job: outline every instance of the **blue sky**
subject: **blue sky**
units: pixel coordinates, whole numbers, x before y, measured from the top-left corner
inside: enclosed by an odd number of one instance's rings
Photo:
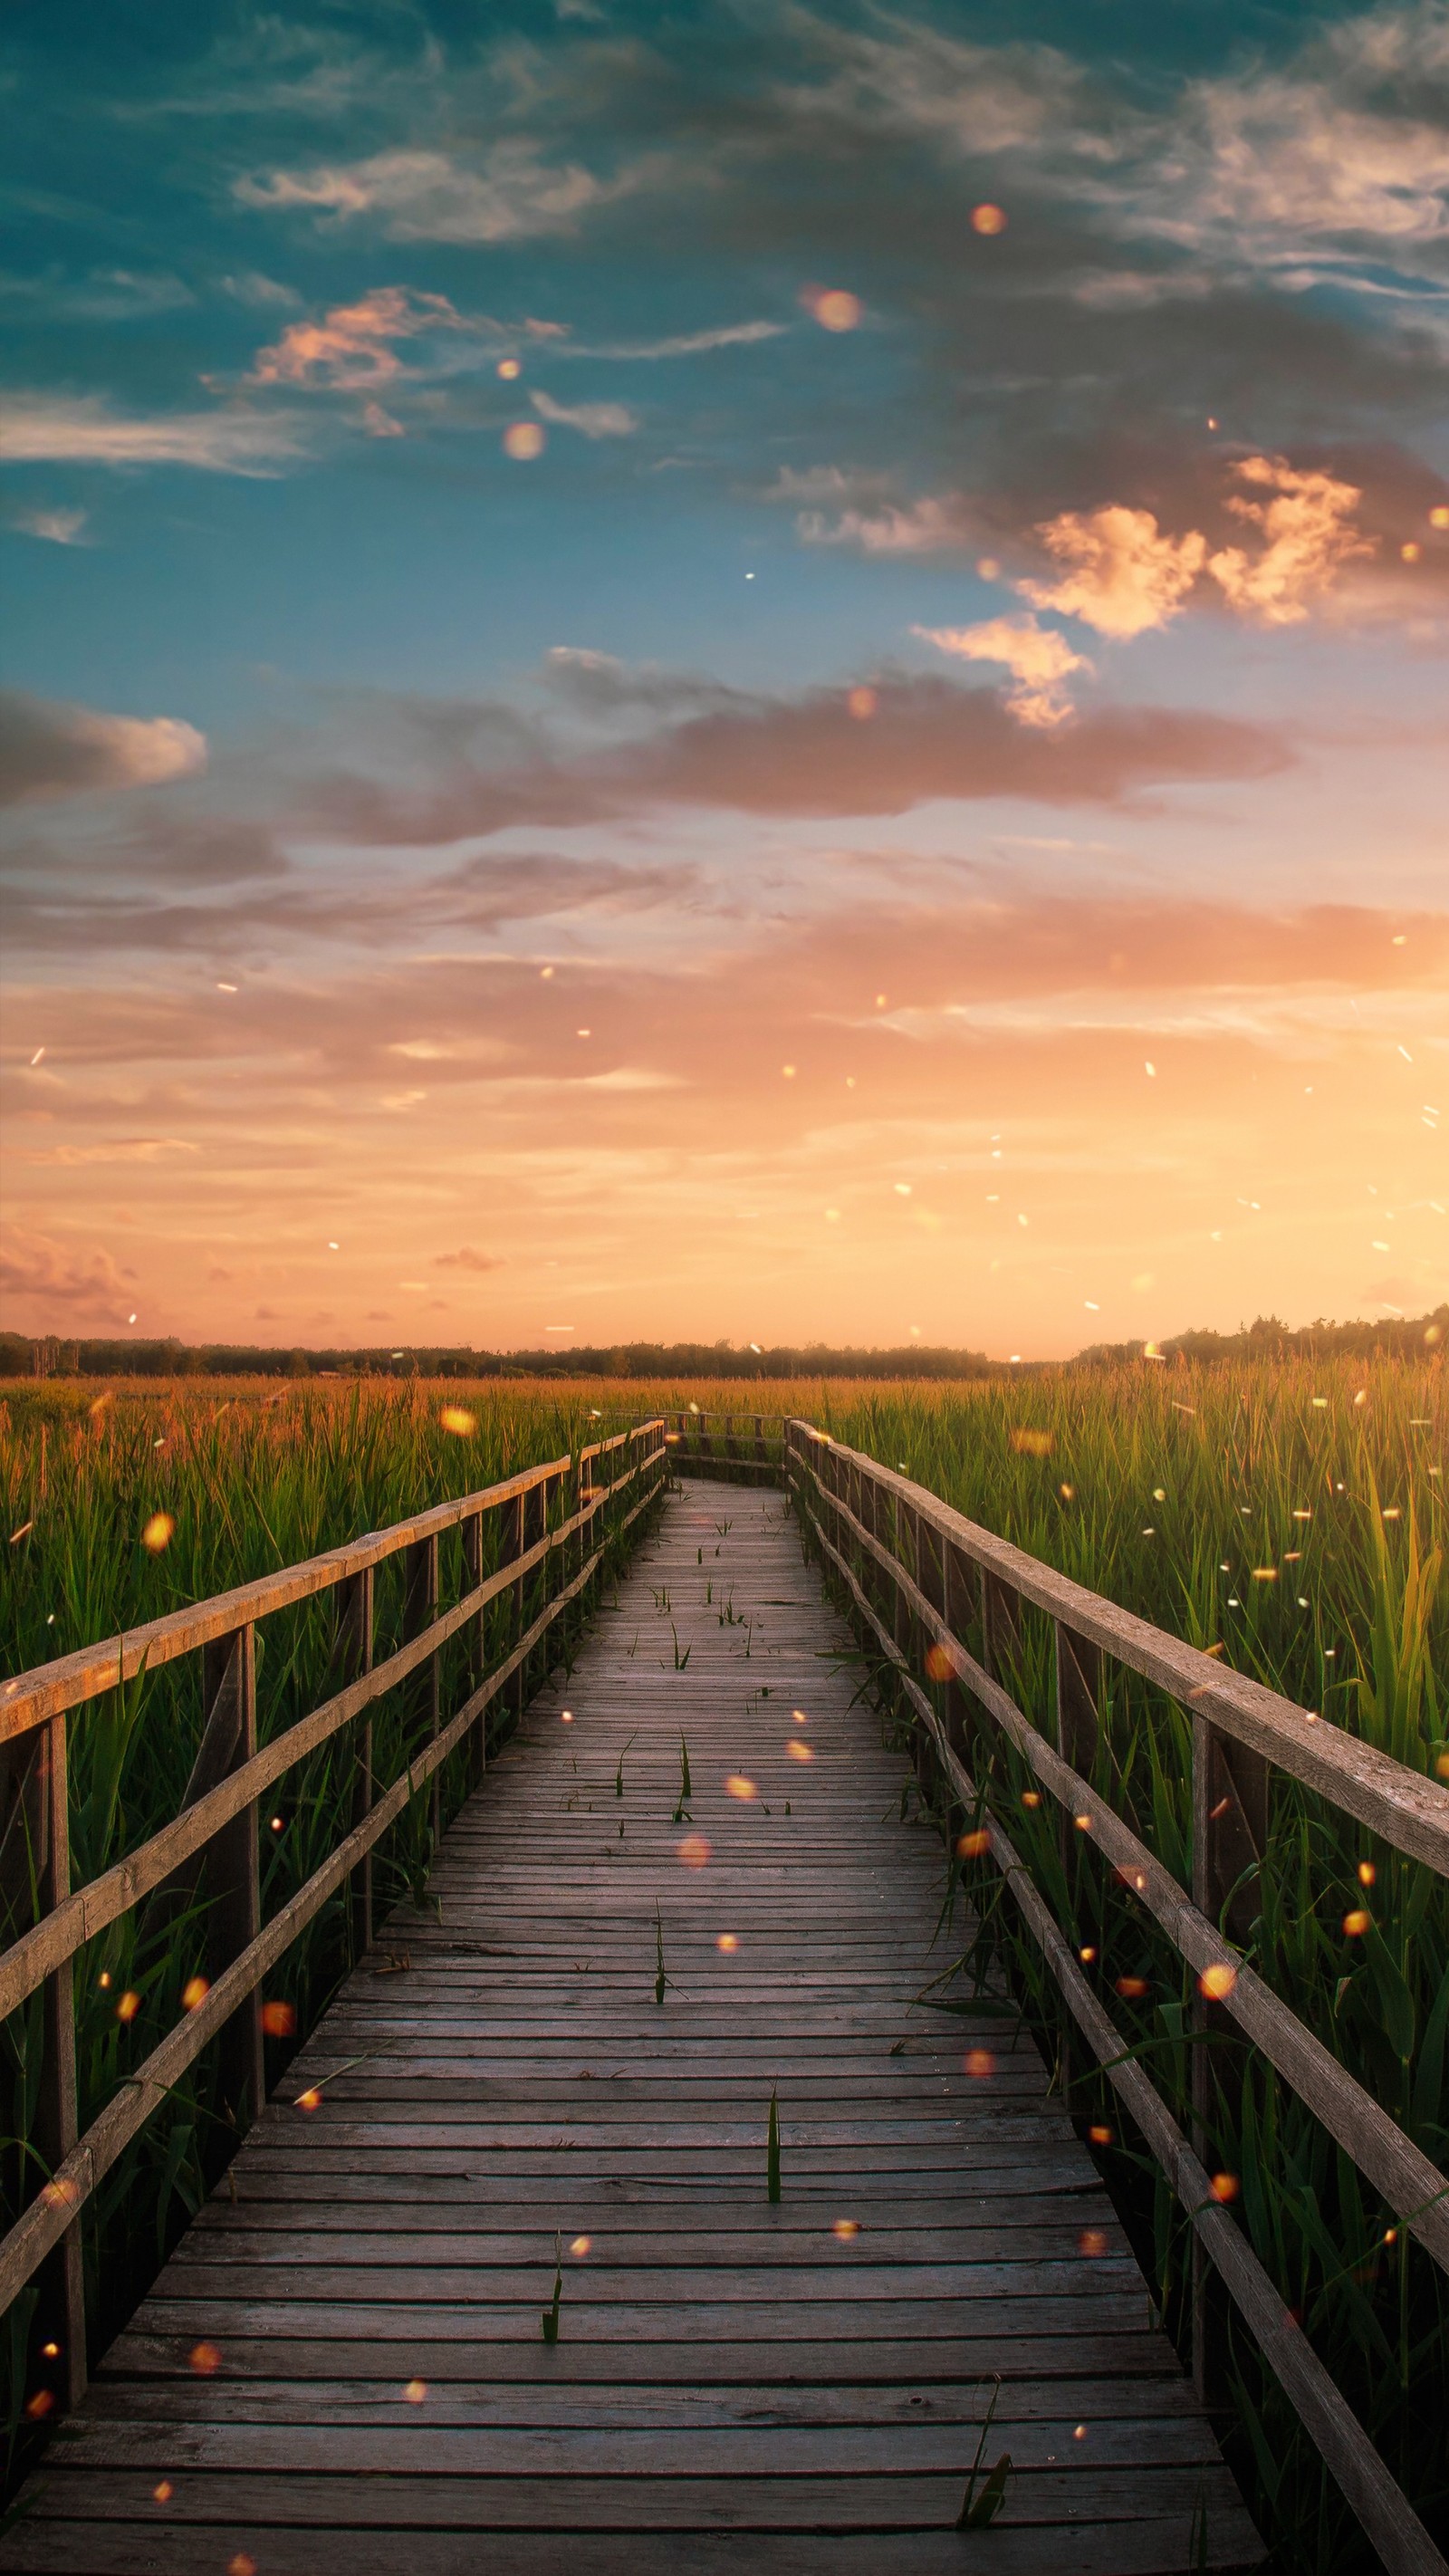
[[[32,12],[11,33],[0,531],[5,590],[7,1319],[27,1328],[514,1341],[656,1333],[945,1339],[1045,1351],[1257,1310],[1394,1312],[1444,1293],[1444,833],[1449,15],[1443,8],[1013,11],[698,7],[666,14],[571,0],[556,8]]]

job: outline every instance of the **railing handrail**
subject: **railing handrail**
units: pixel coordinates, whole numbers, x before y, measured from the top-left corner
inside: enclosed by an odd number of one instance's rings
[[[1213,2009],[1231,2018],[1354,2161],[1440,2267],[1449,2272],[1449,2180],[1259,1976],[1204,1909],[1208,1894],[1230,1893],[1213,1844],[1225,1812],[1244,1822],[1234,1782],[1216,1807],[1207,1788],[1218,1738],[1227,1735],[1251,1760],[1280,1767],[1432,1868],[1449,1868],[1449,1791],[1315,1718],[1311,1760],[1287,1719],[1306,1729],[1307,1712],[1076,1584],[967,1519],[924,1488],[797,1418],[787,1424],[787,1470],[815,1540],[843,1584],[930,1742],[957,1802],[982,1819],[983,1840],[1017,1904],[1071,2016],[1162,2167],[1196,2236],[1385,2566],[1417,2576],[1446,2576],[1446,2563],[1213,2188],[1198,2149],[1200,2049],[1194,2059],[1194,2142],[1190,2143],[1094,1992],[1031,1874],[971,1773],[903,1647],[899,1618],[888,1628],[848,1560],[851,1546],[890,1581],[907,1626],[943,1650],[942,1678],[967,1692],[1009,1738],[1078,1831],[1101,1848],[1123,1887],[1147,1907],[1199,1981],[1198,2029]],[[1094,1741],[1097,1648],[1163,1688],[1193,1710],[1194,1900],[955,1635],[960,1560],[970,1560],[980,1576],[985,1655],[993,1663],[993,1587],[1031,1602],[1056,1622],[1058,1734],[1065,1738],[1074,1719]],[[895,1537],[903,1525],[912,1533],[915,1577],[862,1516],[864,1487],[891,1500]],[[921,1526],[940,1541],[933,1600],[921,1581]],[[837,1531],[834,1543],[803,1492],[807,1478]],[[855,1479],[855,1510],[840,1489]],[[1423,1803],[1402,1793],[1412,1787],[1431,1793]]]
[[[359,1886],[361,1939],[371,1939],[371,1849],[429,1783],[438,1831],[440,1771],[510,1680],[521,1693],[532,1650],[599,1569],[607,1548],[653,1500],[667,1456],[662,1418],[656,1418],[130,1632],[123,1638],[18,1676],[10,1686],[0,1737],[38,1736],[21,1794],[26,1798],[37,1920],[0,1955],[0,2019],[43,1986],[45,2043],[34,2149],[47,2178],[0,2243],[0,2307],[7,2306],[57,2248],[63,2261],[43,2325],[74,2405],[87,2384],[78,2213],[112,2165],[206,2045],[220,2034],[240,2077],[234,2111],[238,2133],[261,2106],[260,1984],[343,1883]],[[68,1713],[140,1671],[198,1649],[211,1660],[201,1748],[178,1813],[120,1861],[74,1892],[69,1885]],[[218,1876],[212,1894],[224,1917],[217,1971],[145,2060],[119,2083],[84,2135],[77,2135],[73,1960],[88,1942],[202,1855]],[[267,1924],[259,1919],[258,1799],[287,1771],[360,1719],[350,1830]],[[344,1585],[342,1633],[352,1677],[327,1700],[260,1748],[256,1745],[255,1624],[270,1613]],[[430,1663],[431,1736],[381,1794],[374,1794],[370,1710],[376,1701]],[[445,1721],[439,1703],[439,1655],[503,1592],[513,1594],[511,1649],[487,1672],[481,1627],[469,1652],[469,1687],[462,1707]],[[372,1663],[373,1568],[404,1550],[409,1578],[402,1644],[380,1664]],[[437,1603],[438,1537],[461,1525],[468,1587],[444,1610]],[[500,1563],[482,1573],[484,1514],[513,1506]],[[577,1539],[579,1564],[550,1592],[548,1562]],[[526,1580],[542,1569],[544,1601],[526,1627]],[[572,1479],[572,1497],[554,1528],[548,1525],[553,1488]],[[644,1490],[610,1526],[609,1504],[638,1478]],[[621,1474],[598,1481],[595,1466],[627,1450]]]
[[[129,1630],[112,1640],[98,1641],[0,1683],[0,1744],[26,1732],[58,1714],[159,1666],[233,1631],[325,1591],[401,1551],[568,1473],[575,1461],[571,1452],[485,1488],[438,1504],[408,1518]],[[657,1418],[578,1451],[578,1466],[628,1443],[663,1422]]]
[[[792,1420],[788,1429],[825,1446],[911,1509],[988,1573],[1082,1638],[1162,1688],[1194,1713],[1344,1810],[1403,1853],[1449,1876],[1449,1787],[1395,1760],[1343,1729],[1097,1594],[972,1521],[929,1491],[807,1423]]]

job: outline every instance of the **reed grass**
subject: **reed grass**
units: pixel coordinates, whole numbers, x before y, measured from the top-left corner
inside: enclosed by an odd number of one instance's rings
[[[9,1554],[3,1642],[11,1671],[281,1565],[655,1411],[803,1417],[914,1479],[1041,1559],[1425,1772],[1449,1761],[1449,1585],[1445,1585],[1445,1397],[1440,1359],[1280,1360],[1058,1370],[1017,1383],[665,1382],[259,1389],[257,1383],[120,1386],[97,1409],[93,1385],[18,1387],[0,1407],[0,1475],[10,1531],[33,1524]],[[1236,2211],[1259,2255],[1406,2490],[1443,2541],[1449,2516],[1448,2298],[1441,2278],[1318,2125],[1260,2058],[1218,2040],[1213,2163],[1241,2180]],[[1441,2166],[1449,2149],[1449,1901],[1443,1884],[1293,1782],[1278,1780],[1250,1950],[1257,1969]],[[970,1758],[1075,1945],[1093,1949],[1105,1999],[1178,2117],[1191,2118],[1191,1991],[1177,1955],[1076,1836],[1068,1852],[1015,1755],[982,1724]],[[96,1706],[72,1727],[72,1830],[76,1881],[100,1870],[174,1813],[200,1730],[195,1679],[184,1663]],[[103,2341],[205,2187],[219,2154],[204,2062],[99,2193],[86,2227],[95,2341]],[[1372,2563],[1355,2525],[1248,2342],[1234,2335],[1228,2449],[1282,2568],[1298,2576],[1355,2576]],[[1094,1786],[1184,1881],[1190,1862],[1190,1737],[1182,1711],[1134,1677],[1108,1670]],[[77,1987],[83,2121],[175,2014],[190,1958],[174,1926],[166,1955],[139,1955],[133,1927],[115,1926],[83,1960]],[[1169,2327],[1185,2343],[1190,2255],[1179,2211],[1104,2087],[1082,2089],[1082,2124],[1112,2132],[1097,2153]],[[965,1862],[950,1888],[970,1986],[999,1964],[1052,2059],[1060,2035],[1055,1997],[986,1863]],[[290,1784],[279,1832],[264,1831],[264,1913],[271,1914],[330,1848],[350,1783],[342,1745],[326,1747]],[[263,1740],[315,1702],[326,1671],[327,1637],[304,1611],[269,1621],[259,1680]],[[340,1906],[293,1953],[274,1988],[305,2032],[347,1962]],[[40,2042],[33,2010],[4,2035],[13,2106],[3,2170],[10,2205],[30,2191],[24,2152]],[[1050,1730],[1053,1674],[1048,1623],[1026,1613],[1013,1678],[1021,1706]],[[379,1862],[382,1893],[401,1899],[426,1871],[429,1820],[422,1797]],[[379,1582],[379,1654],[400,1635],[401,1589]],[[458,1442],[439,1428],[443,1401],[475,1411],[477,1434]],[[158,1510],[176,1519],[166,1552],[148,1556],[139,1533]],[[11,2316],[10,2421],[15,2423],[26,2320]],[[112,1996],[142,1990],[137,2022],[117,2024]],[[462,1567],[444,1561],[443,1599],[458,1597]],[[1371,1929],[1350,1937],[1344,1916],[1363,1911]]]
[[[602,1412],[588,1390],[484,1389],[462,1398],[463,1435],[443,1428],[442,1407],[460,1408],[457,1383],[267,1391],[252,1383],[14,1387],[0,1404],[0,1508],[5,1516],[4,1670],[14,1673],[287,1565],[599,1437]],[[206,2050],[86,2204],[82,2222],[91,2351],[107,2344],[226,2162],[232,2144],[212,2049]],[[69,1721],[71,1884],[95,1878],[176,1814],[202,1733],[199,1657],[187,1656],[90,1703]],[[79,2117],[82,2130],[182,2012],[182,1988],[206,1963],[205,1905],[143,1907],[120,1919],[78,1954],[75,1983]],[[261,1916],[268,1921],[324,1861],[351,1822],[354,1746],[348,1729],[283,1778],[261,1820]],[[258,1740],[265,1745],[336,1688],[334,1605],[327,1597],[270,1615],[257,1637]],[[351,1964],[346,1890],[319,1913],[267,1982],[269,2090]],[[42,1998],[38,1993],[6,2023],[1,2044],[0,2218],[7,2226],[45,2178],[30,2147],[41,2068]],[[395,1904],[427,1905],[434,1842],[431,1787],[424,1787],[373,1852],[378,1920]],[[16,1793],[25,1747],[0,1750],[0,1937],[11,1938],[33,1918],[33,1892]],[[35,2293],[15,2301],[0,2348],[0,2414],[12,2473],[23,2465],[34,2368],[26,2363]],[[402,1775],[429,1728],[407,1684],[373,1705],[374,1775],[380,1788]],[[403,1641],[403,1560],[394,1556],[376,1572],[376,1660]],[[445,1715],[466,1696],[470,1639],[461,1634],[442,1652],[440,1686]],[[440,1548],[441,1607],[460,1599],[468,1583],[458,1531]],[[440,1811],[446,1820],[471,1785],[463,1748],[444,1767]],[[487,1613],[489,1659],[505,1650],[507,1594]],[[159,1513],[174,1525],[157,1553],[142,1542]],[[542,1597],[533,1577],[527,1616]],[[568,1640],[550,1631],[554,1658]]]
[[[1223,1367],[1063,1371],[1020,1385],[825,1391],[814,1418],[837,1438],[904,1472],[989,1529],[1422,1772],[1449,1778],[1449,1586],[1445,1586],[1445,1403],[1439,1364],[1285,1361]],[[1210,2039],[1209,2166],[1237,2179],[1236,2215],[1283,2296],[1440,2544],[1449,2536],[1449,2284],[1293,2093],[1226,2025]],[[1404,1859],[1315,1794],[1275,1774],[1266,1862],[1252,1885],[1251,1963],[1437,2164],[1449,2161],[1449,1892],[1436,1873]],[[1124,2035],[1185,2129],[1192,2121],[1193,1978],[1084,1837],[1066,1836],[1022,1761],[983,1715],[967,1754],[984,1798],[1000,1813]],[[1281,2566],[1303,2576],[1353,2576],[1378,2564],[1246,2333],[1229,2323],[1227,2448]],[[1108,1665],[1099,1700],[1100,1740],[1091,1785],[1185,1884],[1191,1864],[1191,1733],[1183,1710],[1135,1676]],[[1082,2129],[1106,2135],[1096,2151],[1169,2327],[1188,2348],[1191,2253],[1183,2215],[1103,2081],[1095,2076],[1072,2087]],[[1060,1999],[987,1858],[953,1863],[968,1985],[1002,1962],[1050,2060],[1060,2059]],[[1052,1733],[1053,1657],[1050,1621],[1024,1606],[1010,1684],[1021,1708]]]

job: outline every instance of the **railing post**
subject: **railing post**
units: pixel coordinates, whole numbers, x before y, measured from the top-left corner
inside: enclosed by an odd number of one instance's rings
[[[877,1477],[866,1470],[865,1493],[860,1518],[874,1540],[879,1541],[881,1537],[881,1491]],[[867,1551],[862,1556],[861,1573],[862,1586],[868,1599],[878,1606],[886,1578],[875,1557]]]
[[[541,1536],[550,1537],[550,1522],[557,1500],[559,1521],[566,1516],[569,1470],[564,1470],[558,1475],[544,1480]],[[542,1602],[546,1607],[566,1579],[567,1570],[561,1546],[551,1543],[545,1556],[542,1569]],[[544,1651],[545,1671],[551,1666],[555,1649],[553,1632],[550,1626]]]
[[[980,1571],[980,1604],[982,1635],[982,1664],[989,1677],[999,1682],[1005,1679],[1007,1666],[1019,1642],[1018,1614],[1016,1596],[1008,1585],[982,1567]]]
[[[465,1588],[469,1592],[476,1590],[484,1580],[483,1514],[481,1510],[468,1516],[461,1525],[462,1550]],[[467,1630],[466,1696],[479,1687],[487,1670],[486,1631],[486,1610],[481,1608]],[[480,1717],[477,1746],[474,1757],[480,1775],[485,1757],[484,1723]]]
[[[960,1642],[969,1623],[974,1588],[971,1563],[954,1543],[943,1539],[943,1616],[951,1637]],[[971,1770],[973,1749],[970,1739],[970,1705],[968,1695],[953,1667],[944,1689],[944,1721],[948,1742]]]
[[[80,2404],[88,2379],[80,2218],[78,2214],[36,2275],[37,2300],[30,2336],[32,2357],[39,2362],[41,2385],[63,2390],[68,2408]],[[70,1894],[66,1715],[61,1712],[37,1731],[23,1794],[34,1872],[36,1921],[40,1921]],[[41,2072],[31,2136],[38,2155],[52,2174],[76,2144],[78,2131],[73,1959],[69,1959],[44,1979]]]
[[[902,1587],[898,1581],[892,1581],[892,1632],[898,1652],[909,1664],[913,1621]],[[899,1497],[892,1497],[892,1535],[891,1553],[895,1565],[905,1568],[909,1535],[909,1514]]]
[[[345,1680],[357,1679],[372,1669],[374,1650],[374,1568],[367,1565],[338,1586],[336,1618],[336,1648],[338,1664]],[[371,1947],[374,1932],[373,1853],[371,1847],[350,1874],[347,1898],[350,1954],[355,1962]],[[356,1722],[353,1740],[353,1777],[350,1823],[354,1830],[365,1821],[373,1801],[373,1712],[370,1704]]]
[[[927,1590],[923,1578],[921,1521],[918,1506],[907,1505],[904,1518],[902,1560],[918,1591]],[[923,1662],[924,1654],[923,1632],[919,1616],[911,1602],[902,1594],[905,1634],[904,1643],[909,1669],[924,1676]],[[924,1785],[934,1767],[934,1754],[924,1730],[914,1729],[914,1765],[918,1779]]]
[[[516,1560],[523,1553],[525,1522],[525,1495],[521,1492],[500,1507],[499,1569]],[[499,1597],[504,1606],[502,1651],[505,1657],[516,1644],[523,1628],[523,1582],[521,1577]],[[508,1702],[518,1714],[523,1706],[521,1676],[515,1675],[505,1687]],[[500,1694],[499,1709],[504,1704]]]
[[[1093,1643],[1058,1620],[1054,1621],[1057,1748],[1063,1759],[1088,1778],[1096,1755],[1099,1736],[1098,1696],[1101,1676],[1101,1652]]]
[[[546,1517],[546,1500],[541,1482],[535,1482],[528,1487],[519,1502],[519,1554],[523,1555],[535,1545],[542,1531]],[[515,1646],[522,1639],[527,1622],[529,1577],[521,1575],[513,1587],[515,1610]],[[521,1719],[527,1703],[527,1671],[526,1664],[520,1666],[515,1676],[515,1709]]]
[[[577,1461],[574,1487],[573,1510],[580,1517],[593,1500],[598,1468],[597,1454],[586,1458],[581,1450]],[[581,1517],[575,1544],[575,1572],[581,1574],[594,1544],[596,1515],[592,1515],[586,1524]]]
[[[213,1981],[260,1932],[260,1907],[257,1803],[254,1799],[212,1837],[207,1854],[208,1950]],[[257,1749],[254,1627],[249,1624],[202,1647],[203,1698],[207,1711],[205,1737],[219,1757],[216,1777],[225,1778],[250,1761]],[[265,2098],[260,1989],[255,1987],[219,2032],[218,2073],[220,2097],[240,2136],[260,2112]]]
[[[421,1636],[435,1621],[439,1594],[439,1555],[437,1533],[411,1543],[404,1551],[404,1592],[403,1643]],[[440,1719],[440,1676],[436,1649],[413,1680],[411,1695],[413,1712],[424,1720],[429,1742],[438,1735]],[[442,1839],[442,1771],[435,1770],[430,1783],[429,1814],[435,1857]]]
[[[1256,1910],[1252,1888],[1238,1882],[1258,1868],[1267,1846],[1271,1773],[1267,1759],[1221,1734],[1201,1714],[1193,1714],[1192,1896],[1199,1909],[1241,1943],[1249,1939]],[[1230,2015],[1198,1991],[1192,2004],[1192,2147],[1211,2172],[1218,2162],[1220,2128],[1238,2129],[1233,2095],[1241,2091],[1244,2050]],[[1230,2402],[1229,2299],[1194,2231],[1192,2293],[1192,2358],[1194,2383],[1203,2405],[1220,2410]]]
[[[1099,1742],[1098,1694],[1101,1675],[1100,1649],[1060,1620],[1053,1621],[1057,1749],[1063,1760],[1089,1779]],[[1080,1838],[1069,1815],[1059,1811],[1057,1823],[1058,1843],[1064,1883],[1074,1897],[1084,1881]],[[1083,2070],[1071,2015],[1064,2009],[1059,2016],[1059,2061],[1063,2099],[1071,2108],[1073,2090]]]
[[[756,1463],[762,1465],[767,1463],[767,1456],[764,1429],[764,1417],[757,1413],[753,1418]]]

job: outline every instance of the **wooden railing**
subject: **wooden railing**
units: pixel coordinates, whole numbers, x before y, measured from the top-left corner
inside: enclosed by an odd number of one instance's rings
[[[665,1435],[675,1472],[730,1476],[757,1483],[783,1483],[786,1459],[785,1426],[782,1417],[748,1413],[702,1411],[695,1406],[669,1416],[671,1424]]]
[[[1413,1860],[1449,1876],[1449,1790],[1073,1582],[962,1516],[928,1491],[798,1420],[786,1426],[787,1478],[797,1512],[928,1742],[951,1799],[977,1826],[1060,1995],[1067,2016],[1158,2162],[1194,2230],[1194,2363],[1200,2391],[1214,2396],[1208,2281],[1221,2281],[1384,2565],[1398,2576],[1445,2576],[1446,2563],[1214,2188],[1207,2166],[1207,2049],[1193,2048],[1193,2135],[1189,2140],[1098,1998],[1035,1881],[968,1765],[982,1716],[1007,1740],[1060,1809],[1064,1841],[1090,1841],[1195,1973],[1197,2033],[1232,2024],[1269,2061],[1438,2265],[1449,2272],[1449,2180],[1254,1970],[1221,1925],[1247,1930],[1246,1884],[1266,1848],[1270,1770],[1283,1771]],[[1180,1703],[1192,1722],[1192,1882],[1189,1894],[1091,1785],[1104,1658],[1126,1667]],[[1046,1614],[1055,1630],[1055,1743],[1015,1703],[1006,1686],[1023,1602]],[[967,1651],[961,1632],[979,1621],[982,1657]]]
[[[10,1823],[18,1828],[33,1922],[0,1957],[0,2020],[43,1990],[43,2050],[39,2094],[27,2144],[46,2179],[0,2244],[0,2307],[7,2308],[38,2273],[41,2298],[29,2335],[73,2406],[86,2388],[86,2345],[79,2214],[103,2178],[209,2042],[219,2041],[221,2093],[239,2133],[264,2102],[261,1983],[337,1891],[347,1889],[354,1953],[373,1938],[372,1849],[427,1785],[437,1834],[442,1766],[470,1737],[481,1768],[487,1713],[509,1686],[521,1707],[530,1658],[598,1569],[605,1553],[662,1489],[667,1473],[663,1421],[655,1420],[95,1646],[0,1684],[0,1766],[8,1766]],[[178,1815],[123,1859],[82,1887],[71,1889],[67,1746],[69,1713],[184,1655],[200,1655],[205,1726]],[[76,1960],[84,1947],[153,1892],[196,1883],[204,1890],[209,1977],[187,1988],[189,2008],[78,2136],[74,2001]],[[258,1802],[294,1766],[352,1727],[351,1829],[271,1920],[260,1922]],[[327,1592],[334,1596],[333,1667],[345,1686],[258,1749],[255,1629],[266,1617]],[[400,1776],[380,1790],[373,1776],[372,1706],[412,1676],[423,1739]],[[387,1558],[403,1556],[403,1644],[374,1664],[374,1573]],[[466,1644],[469,1688],[461,1706],[445,1719],[440,1702],[440,1655],[461,1634]],[[456,1603],[439,1608],[439,1538],[458,1529],[466,1584]],[[506,1651],[488,1670],[485,1612],[508,1594]]]

